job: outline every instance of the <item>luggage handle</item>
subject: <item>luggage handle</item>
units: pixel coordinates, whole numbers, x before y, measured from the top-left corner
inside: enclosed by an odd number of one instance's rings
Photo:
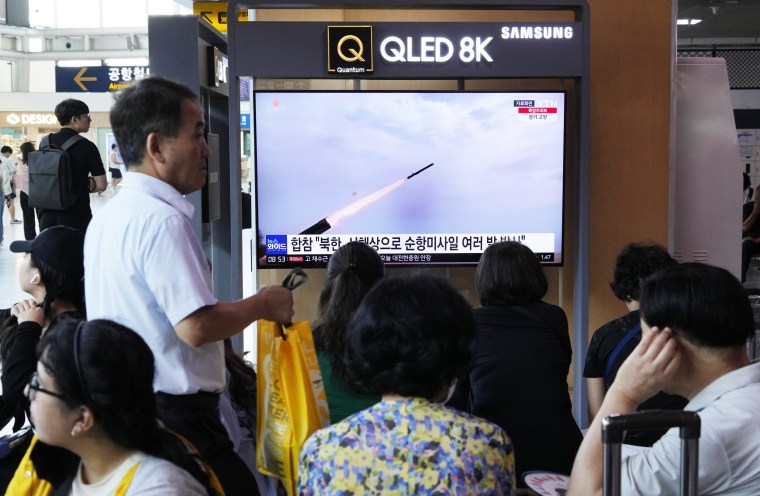
[[[642,430],[647,429],[656,430],[680,427],[680,438],[685,439],[699,439],[701,423],[699,416],[695,412],[672,410],[647,410],[635,413],[611,415],[602,420],[602,443],[622,443],[624,432],[628,430]]]
[[[621,447],[625,430],[656,429],[664,429],[678,426],[681,440],[681,479],[680,496],[697,495],[699,457],[698,452],[698,442],[701,430],[701,421],[697,412],[666,410],[648,410],[629,414],[610,415],[602,420],[602,435],[604,466],[603,495],[608,496],[617,496],[621,494]]]

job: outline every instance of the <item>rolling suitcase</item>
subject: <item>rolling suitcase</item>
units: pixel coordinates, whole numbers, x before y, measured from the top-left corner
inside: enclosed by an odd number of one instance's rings
[[[604,465],[604,479],[603,492],[604,496],[621,496],[621,447],[625,431],[631,430],[654,429],[665,429],[679,426],[681,442],[681,481],[680,496],[696,496],[698,492],[697,481],[699,461],[698,456],[698,446],[701,422],[697,413],[686,411],[662,410],[652,410],[628,414],[607,416],[602,422],[602,434]]]

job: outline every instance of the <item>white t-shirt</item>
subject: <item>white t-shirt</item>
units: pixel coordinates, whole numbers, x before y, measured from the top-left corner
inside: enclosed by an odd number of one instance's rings
[[[85,240],[85,284],[88,319],[110,319],[129,327],[142,336],[153,352],[156,366],[154,391],[178,395],[222,391],[225,381],[224,350],[221,341],[193,347],[181,340],[173,327],[195,311],[217,302],[211,291],[211,275],[208,261],[190,223],[195,208],[169,184],[142,173],[128,172],[124,177],[120,192],[95,214],[88,228]]]
[[[205,488],[187,472],[169,461],[139,452],[135,452],[110,474],[105,479],[93,484],[85,484],[82,479],[82,467],[81,462],[72,485],[70,496],[112,496],[127,473],[130,469],[139,464],[126,493],[127,496],[183,496],[206,495]]]

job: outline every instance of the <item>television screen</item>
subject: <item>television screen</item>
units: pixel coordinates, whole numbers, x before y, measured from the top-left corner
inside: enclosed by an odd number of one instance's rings
[[[254,98],[255,163],[258,264],[260,268],[321,267],[339,246],[356,239],[374,246],[388,265],[476,265],[486,246],[502,240],[515,240],[528,245],[545,265],[560,265],[563,261],[563,209],[565,92],[484,92],[258,91]]]

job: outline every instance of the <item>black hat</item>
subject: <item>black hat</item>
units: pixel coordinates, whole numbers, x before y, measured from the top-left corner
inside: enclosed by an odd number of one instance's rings
[[[47,228],[39,233],[34,240],[20,240],[12,242],[9,248],[13,253],[33,253],[35,257],[51,268],[63,274],[80,279],[84,276],[83,258],[84,236],[79,230],[60,225]]]

